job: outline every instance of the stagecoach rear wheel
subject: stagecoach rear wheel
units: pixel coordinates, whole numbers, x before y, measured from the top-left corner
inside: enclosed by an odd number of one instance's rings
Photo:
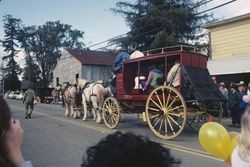
[[[211,121],[218,122],[222,121],[221,120],[223,108],[222,110],[222,103],[219,101],[212,101],[210,102],[206,102],[202,104],[200,104],[200,108],[198,111],[191,113],[193,112],[189,112],[187,122],[188,125],[196,131],[200,131],[199,130],[203,124],[204,124]]]
[[[112,129],[116,128],[121,118],[120,116],[120,112],[121,110],[118,102],[115,98],[111,97],[109,97],[104,101],[102,109],[102,114],[104,122],[107,127]]]
[[[198,111],[194,113],[188,113],[188,116],[187,123],[190,127],[196,131],[199,131],[200,127],[205,123],[209,121],[210,121],[210,117],[211,117],[208,113],[199,111]]]
[[[185,126],[187,117],[187,108],[184,99],[178,90],[170,86],[160,86],[152,91],[149,96],[146,103],[146,107],[145,109],[147,122],[150,128],[156,136],[157,136],[163,139],[172,139],[178,136],[183,130]]]

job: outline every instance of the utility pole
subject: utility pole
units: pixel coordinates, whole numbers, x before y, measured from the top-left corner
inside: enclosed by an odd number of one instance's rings
[[[4,96],[5,92],[4,89],[5,91],[4,83],[4,78],[5,78],[4,74],[5,76],[4,71],[4,61],[2,56],[2,92]]]
[[[31,87],[31,57],[29,53],[28,56],[28,73],[29,83],[29,87]]]

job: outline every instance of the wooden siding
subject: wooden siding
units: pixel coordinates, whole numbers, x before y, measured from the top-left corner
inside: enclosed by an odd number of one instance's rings
[[[211,39],[212,59],[214,60],[221,59],[230,58],[238,56],[250,55],[250,19],[242,21],[241,21],[216,27],[210,29],[211,36],[210,41]]]

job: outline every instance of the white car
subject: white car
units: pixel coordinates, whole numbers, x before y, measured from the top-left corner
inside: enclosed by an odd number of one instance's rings
[[[14,94],[14,95],[13,99],[17,99],[17,96],[21,93],[19,91],[15,91]]]
[[[21,93],[17,95],[16,98],[18,100],[23,100],[24,96],[24,93]]]
[[[13,99],[15,95],[15,92],[13,91],[11,92],[10,93],[8,96],[9,99]]]

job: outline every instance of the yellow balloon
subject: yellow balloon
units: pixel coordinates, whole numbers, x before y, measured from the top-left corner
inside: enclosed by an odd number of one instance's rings
[[[228,133],[231,140],[236,136],[237,136],[241,133],[234,131],[229,131]]]
[[[236,136],[231,140],[228,154],[229,154],[229,158],[231,159],[231,154],[232,156],[233,151],[238,144],[239,136],[238,134],[237,136]]]
[[[221,125],[215,122],[207,122],[209,123],[205,123],[200,129],[199,134],[199,141],[201,145],[206,151],[215,156],[221,159],[226,160],[229,156],[229,151],[230,139],[229,135],[226,129]]]
[[[238,132],[232,133],[235,135],[230,135],[231,134],[229,131],[230,138],[231,139],[228,151],[228,155],[229,155],[227,159],[225,161],[226,164],[231,164],[231,158],[233,151],[235,148],[236,146],[237,148],[239,137],[239,133]]]

